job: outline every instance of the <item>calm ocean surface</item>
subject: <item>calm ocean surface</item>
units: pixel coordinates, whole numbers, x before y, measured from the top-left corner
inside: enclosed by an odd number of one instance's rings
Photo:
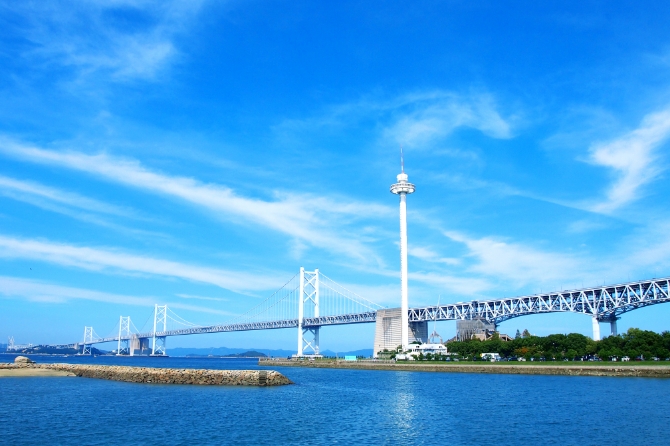
[[[571,445],[622,444],[670,445],[670,379],[494,375],[286,368],[276,367],[297,384],[278,388],[189,386],[183,385],[146,385],[80,378],[0,378],[0,443],[9,445],[42,444],[138,445],[143,444],[183,445],[212,444],[248,444],[252,445],[303,444],[533,445],[542,444]],[[33,357],[39,362],[70,362],[186,368],[257,369],[256,361],[239,359],[141,358],[55,358]],[[12,357],[2,354],[0,362],[9,362]]]

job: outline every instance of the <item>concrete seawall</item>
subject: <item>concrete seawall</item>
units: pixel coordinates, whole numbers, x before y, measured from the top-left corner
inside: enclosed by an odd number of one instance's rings
[[[0,370],[28,371],[37,369],[55,371],[82,377],[103,379],[138,383],[177,384],[243,386],[275,386],[293,384],[290,380],[280,373],[272,370],[223,370],[201,369],[178,369],[120,366],[68,364],[36,364],[0,364]],[[31,376],[41,376],[36,373]]]
[[[598,365],[550,365],[484,364],[480,365],[474,364],[404,363],[364,361],[300,361],[278,360],[260,360],[258,365],[276,367],[281,366],[315,368],[328,368],[372,370],[416,371],[427,372],[462,373],[513,374],[554,375],[587,376],[641,377],[670,378],[670,366]]]

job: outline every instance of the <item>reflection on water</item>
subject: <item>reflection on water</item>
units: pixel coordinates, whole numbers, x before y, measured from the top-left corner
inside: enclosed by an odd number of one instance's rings
[[[390,417],[389,424],[395,426],[395,428],[401,431],[406,430],[411,430],[416,424],[416,417],[415,404],[413,390],[414,385],[413,374],[405,373],[394,373],[390,380],[392,386],[390,393],[391,402],[389,416]]]

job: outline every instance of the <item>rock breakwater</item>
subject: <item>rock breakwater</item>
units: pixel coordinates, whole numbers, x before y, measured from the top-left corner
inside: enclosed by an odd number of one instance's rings
[[[293,384],[290,380],[280,373],[272,370],[225,370],[203,369],[179,369],[121,366],[93,365],[67,364],[60,363],[51,364],[18,363],[16,364],[0,364],[0,369],[44,369],[65,372],[81,377],[104,379],[136,383],[174,384],[242,386],[275,386]]]

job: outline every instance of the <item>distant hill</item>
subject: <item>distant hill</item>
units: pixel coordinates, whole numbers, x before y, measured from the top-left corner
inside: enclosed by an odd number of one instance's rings
[[[322,355],[332,357],[354,356],[371,357],[373,354],[373,349],[361,349],[359,350],[343,352],[334,352],[331,350],[326,350],[322,352]]]
[[[230,357],[229,355],[242,354],[252,351],[266,356],[275,357],[287,357],[295,353],[295,351],[276,349],[261,349],[255,348],[251,349],[247,348],[237,348],[218,347],[214,348],[168,348],[167,355],[174,356],[207,356]]]
[[[249,357],[254,358],[263,357],[267,357],[267,355],[263,353],[256,351],[249,351],[242,353],[225,355],[224,357],[241,358],[247,358]]]
[[[9,353],[24,354],[35,354],[58,355],[75,355],[81,353],[81,349],[67,348],[59,348],[44,346],[35,346],[9,352]],[[94,355],[108,355],[112,353],[102,350],[100,350],[94,347],[91,347],[91,353]]]
[[[167,355],[174,356],[205,356],[234,357],[229,355],[243,354],[249,352],[259,353],[269,357],[289,357],[296,353],[295,350],[247,348],[237,348],[218,347],[214,348],[168,348]],[[362,349],[360,350],[335,352],[331,350],[322,351],[322,355],[335,357],[352,356],[357,356],[370,357],[373,353],[373,349]]]
[[[247,351],[243,353],[236,353],[224,355],[215,355],[209,354],[205,355],[201,354],[187,354],[186,357],[199,357],[197,358],[203,357],[226,358],[266,358],[267,356],[266,354],[256,351]]]

